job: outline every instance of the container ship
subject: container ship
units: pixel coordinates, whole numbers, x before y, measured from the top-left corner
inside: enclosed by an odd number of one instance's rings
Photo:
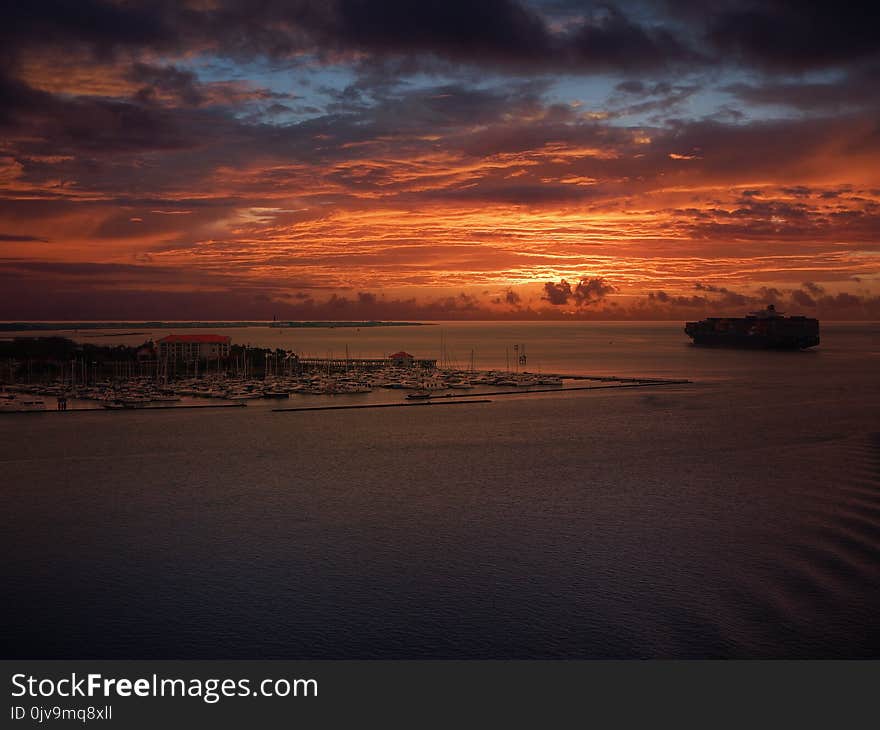
[[[804,349],[820,344],[818,319],[801,316],[786,316],[776,310],[774,305],[770,304],[763,310],[739,318],[711,317],[695,322],[686,322],[685,333],[692,338],[695,345],[767,349]]]

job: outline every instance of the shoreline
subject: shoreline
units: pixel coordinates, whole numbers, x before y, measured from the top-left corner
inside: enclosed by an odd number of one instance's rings
[[[290,320],[282,320],[262,321],[258,320],[238,321],[184,321],[180,322],[161,320],[140,322],[108,321],[34,322],[21,321],[11,322],[0,322],[0,332],[59,331],[67,332],[84,330],[125,329],[140,331],[156,329],[187,329],[210,328],[223,329],[257,327],[266,327],[280,329],[319,328],[355,328],[432,326],[433,323],[402,321],[358,320],[341,321],[319,320],[310,321]],[[134,332],[116,333],[117,334],[134,334]]]

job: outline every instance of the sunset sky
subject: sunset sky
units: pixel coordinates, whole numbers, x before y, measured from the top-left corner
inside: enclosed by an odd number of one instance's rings
[[[746,311],[771,301],[784,310],[829,319],[880,319],[880,49],[876,13],[847,3],[715,1],[594,3],[571,0],[132,0],[32,0],[5,4],[0,31],[0,319],[298,318],[303,319],[595,318],[670,319]]]

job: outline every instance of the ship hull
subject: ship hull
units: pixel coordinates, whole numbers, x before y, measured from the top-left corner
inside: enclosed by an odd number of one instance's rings
[[[807,349],[819,345],[819,337],[778,338],[755,335],[709,334],[691,335],[694,345],[709,347],[721,347],[739,349],[762,349],[795,350]]]

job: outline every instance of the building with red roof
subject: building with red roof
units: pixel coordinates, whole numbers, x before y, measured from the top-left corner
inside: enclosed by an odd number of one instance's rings
[[[399,367],[408,367],[413,365],[414,360],[414,356],[404,351],[400,351],[392,354],[387,358],[392,362],[392,364]]]
[[[173,334],[157,340],[159,359],[175,361],[179,360],[216,359],[228,357],[230,353],[231,343],[231,338],[227,336],[214,334]]]

